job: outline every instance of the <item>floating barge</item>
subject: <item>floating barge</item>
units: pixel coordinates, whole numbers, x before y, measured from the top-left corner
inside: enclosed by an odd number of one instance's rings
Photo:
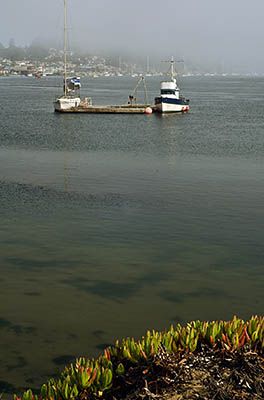
[[[147,114],[151,114],[154,106],[149,104],[132,104],[110,105],[80,105],[73,107],[63,109],[63,108],[59,109],[55,109],[56,112],[65,113],[113,113],[111,114],[117,113],[119,114],[124,113],[143,114],[143,113]]]

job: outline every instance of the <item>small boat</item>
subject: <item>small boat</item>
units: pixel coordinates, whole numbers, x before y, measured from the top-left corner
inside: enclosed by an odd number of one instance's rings
[[[66,41],[67,37],[67,27],[66,29],[67,21],[67,15],[66,0],[64,0],[64,89],[62,95],[55,99],[54,103],[54,107],[55,111],[60,112],[76,107],[80,106],[81,102],[80,95],[80,88],[81,86],[79,77],[73,77],[67,78],[67,52],[66,54],[67,45]],[[85,99],[85,105],[91,104],[91,99]]]
[[[172,56],[170,63],[170,80],[161,82],[161,92],[160,96],[155,98],[154,110],[164,113],[167,112],[189,112],[189,100],[186,99],[180,96],[180,90],[177,84],[176,80],[174,76],[174,60]]]

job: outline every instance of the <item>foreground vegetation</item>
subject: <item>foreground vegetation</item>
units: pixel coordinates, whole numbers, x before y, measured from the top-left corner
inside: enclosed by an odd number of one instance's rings
[[[184,327],[179,324],[175,327],[171,326],[169,330],[164,332],[148,331],[140,340],[136,341],[132,338],[123,339],[121,343],[117,341],[115,345],[105,349],[103,355],[96,360],[83,358],[77,359],[75,364],[66,367],[58,380],[52,379],[42,385],[39,395],[35,394],[29,388],[21,397],[15,396],[15,400],[62,400],[110,398],[112,393],[116,392],[120,387],[121,378],[141,366],[141,374],[147,374],[153,362],[162,352],[168,355],[199,353],[205,346],[213,351],[220,351],[231,354],[244,347],[262,355],[264,351],[264,317],[252,316],[249,321],[244,321],[235,317],[230,321],[218,321],[208,322],[194,321],[189,323]]]

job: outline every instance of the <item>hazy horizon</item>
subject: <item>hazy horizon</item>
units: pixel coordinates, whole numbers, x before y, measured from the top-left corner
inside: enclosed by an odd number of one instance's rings
[[[70,45],[94,53],[120,54],[137,56],[148,55],[155,61],[161,60],[171,55],[202,65],[220,65],[225,69],[231,69],[246,72],[264,72],[264,54],[260,51],[263,38],[262,18],[264,9],[264,3],[260,0],[253,0],[249,3],[241,4],[241,1],[235,0],[218,2],[210,0],[189,0],[188,2],[147,0],[143,3],[138,0],[131,2],[124,0],[90,2],[86,0],[68,0],[68,21]],[[0,42],[6,46],[12,37],[16,44],[22,46],[29,44],[36,39],[57,43],[61,43],[63,32],[63,0],[46,0],[45,6],[41,0],[13,0],[12,3],[6,2],[1,5],[0,30]]]

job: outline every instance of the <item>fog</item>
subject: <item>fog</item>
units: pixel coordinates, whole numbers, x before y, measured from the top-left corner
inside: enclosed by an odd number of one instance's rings
[[[176,0],[136,0],[132,1],[124,0],[99,0],[95,1],[87,0],[67,0],[68,6],[68,33],[71,46],[78,46],[92,53],[113,53],[123,55],[148,55],[154,60],[161,60],[172,55],[179,58],[183,57],[194,63],[202,65],[211,64],[221,65],[225,69],[231,69],[246,72],[264,72],[263,31],[264,4],[263,0],[191,0],[182,1]],[[16,0],[8,1],[1,0],[0,27],[0,42],[6,46],[13,37],[16,44],[23,46],[31,43],[33,39],[40,38],[55,44],[61,43],[63,33],[63,0]]]

